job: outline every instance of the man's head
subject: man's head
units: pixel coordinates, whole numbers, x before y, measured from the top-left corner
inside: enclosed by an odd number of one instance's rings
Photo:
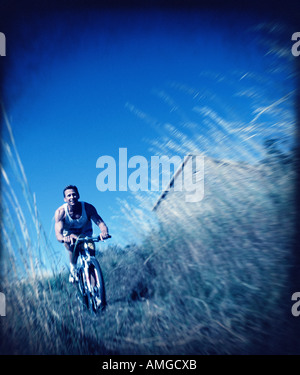
[[[80,197],[77,187],[73,185],[69,185],[64,188],[63,193],[64,197],[64,201],[68,203],[69,205],[73,205],[77,203]]]

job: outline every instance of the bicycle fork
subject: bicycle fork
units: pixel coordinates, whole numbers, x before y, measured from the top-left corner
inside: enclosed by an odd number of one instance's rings
[[[90,266],[86,261],[84,268],[85,277],[87,282],[87,286],[89,291],[92,292],[93,288],[91,284],[89,272],[89,268]],[[99,288],[100,284],[98,272],[95,266],[93,265],[92,265],[94,270],[93,275],[93,276],[95,279],[95,283],[94,287],[95,287]]]

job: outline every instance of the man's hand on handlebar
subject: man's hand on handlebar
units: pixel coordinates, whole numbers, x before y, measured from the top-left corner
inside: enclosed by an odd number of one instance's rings
[[[71,246],[74,245],[78,237],[78,236],[74,234],[70,234],[70,235],[64,237],[64,243],[67,243],[71,245]]]
[[[103,232],[105,233],[100,233],[99,237],[100,241],[103,241],[111,237],[107,232]]]

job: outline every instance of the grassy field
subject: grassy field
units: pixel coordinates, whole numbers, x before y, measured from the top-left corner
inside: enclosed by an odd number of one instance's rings
[[[6,225],[2,227],[2,254],[0,290],[5,292],[7,305],[6,316],[0,319],[1,334],[0,353],[5,354],[300,354],[298,337],[295,331],[297,321],[291,314],[291,283],[290,274],[293,267],[294,229],[294,204],[291,191],[285,189],[279,182],[292,186],[294,181],[291,173],[288,179],[285,168],[280,180],[275,176],[278,195],[273,193],[261,202],[261,219],[268,223],[270,230],[265,230],[257,235],[258,218],[251,210],[240,207],[237,199],[238,193],[232,195],[231,208],[234,215],[228,214],[223,217],[208,213],[205,217],[195,217],[192,225],[187,223],[184,230],[163,226],[157,231],[147,235],[140,246],[133,244],[124,248],[110,247],[104,252],[97,255],[104,275],[108,305],[105,311],[93,316],[80,304],[76,287],[68,283],[68,273],[57,270],[50,275],[43,274],[43,257],[51,255],[51,247],[40,223],[34,195],[30,191],[18,153],[11,138],[12,147],[5,145],[25,203],[21,204],[19,197],[3,167],[2,214]],[[17,276],[20,272],[21,262],[23,278]],[[23,210],[27,206],[28,216]]]
[[[112,247],[98,256],[103,271],[106,284],[108,307],[96,316],[90,314],[79,301],[76,287],[68,283],[68,275],[62,272],[49,277],[14,280],[8,285],[4,283],[7,301],[7,316],[1,319],[2,331],[0,353],[15,354],[257,354],[296,353],[298,349],[290,309],[288,290],[290,261],[287,248],[274,250],[278,252],[271,257],[267,248],[262,254],[259,245],[250,252],[247,247],[234,255],[232,245],[224,247],[225,234],[213,238],[216,245],[204,247],[199,239],[177,239],[161,231],[148,237],[141,246],[130,245],[125,249]]]

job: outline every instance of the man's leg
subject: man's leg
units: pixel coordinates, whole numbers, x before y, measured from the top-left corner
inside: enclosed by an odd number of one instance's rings
[[[77,250],[75,254],[74,250],[74,246],[71,245],[67,243],[64,243],[65,247],[67,250],[69,255],[70,267],[70,275],[69,280],[70,282],[74,282],[74,278],[77,282],[77,276],[75,270],[76,270],[76,266],[78,255],[78,254]]]

